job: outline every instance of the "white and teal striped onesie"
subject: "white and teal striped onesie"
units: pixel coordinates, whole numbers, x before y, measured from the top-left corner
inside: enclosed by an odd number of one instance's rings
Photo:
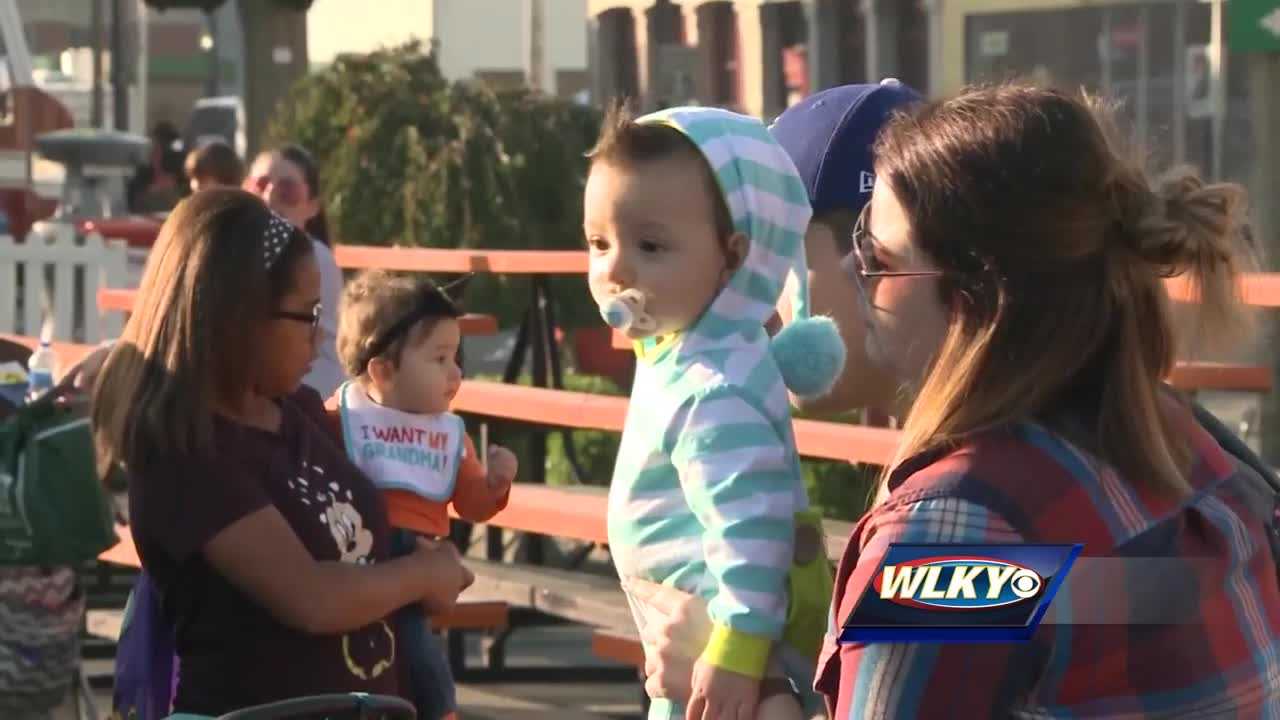
[[[797,515],[808,507],[792,430],[788,389],[763,324],[773,313],[789,274],[796,277],[798,292],[791,305],[805,318],[807,294],[803,238],[811,212],[804,186],[788,156],[758,120],[717,109],[679,108],[643,117],[639,123],[665,123],[688,135],[710,164],[725,196],[736,230],[749,236],[749,256],[693,327],[671,337],[637,343],[639,362],[609,496],[608,530],[612,555],[622,578],[640,577],[705,597],[715,630],[702,658],[716,666],[760,677],[788,626],[789,576],[793,565]],[[816,658],[816,636],[786,662],[789,676],[807,691]],[[649,717],[683,717],[683,708],[655,699]],[[822,633],[827,605],[815,608],[816,634]],[[631,606],[638,625],[644,621],[635,599]]]

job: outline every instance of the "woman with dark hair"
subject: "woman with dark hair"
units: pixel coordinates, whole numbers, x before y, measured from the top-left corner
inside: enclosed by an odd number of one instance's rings
[[[126,205],[131,213],[142,213],[170,211],[186,193],[185,182],[183,176],[183,161],[185,156],[181,144],[181,137],[174,125],[167,121],[160,121],[152,130],[149,162],[136,168],[126,188]]]
[[[318,358],[303,382],[327,398],[346,378],[336,353],[337,308],[343,284],[341,272],[334,259],[324,213],[318,165],[306,150],[296,145],[286,145],[276,149],[262,152],[255,158],[244,181],[243,187],[261,198],[271,209],[308,234],[313,241],[313,249],[321,274],[324,311],[318,335]]]
[[[145,268],[137,307],[97,377],[93,401],[93,427],[102,471],[120,470],[128,480],[130,528],[146,573],[155,581],[167,624],[174,629],[180,672],[173,710],[211,716],[297,696],[346,692],[398,694],[402,685],[397,638],[388,617],[404,605],[423,601],[435,613],[447,611],[471,579],[451,544],[422,541],[408,556],[391,558],[387,511],[373,483],[351,464],[328,427],[320,396],[299,383],[313,362],[321,308],[321,280],[310,238],[241,190],[209,189],[184,200],[167,219]]]

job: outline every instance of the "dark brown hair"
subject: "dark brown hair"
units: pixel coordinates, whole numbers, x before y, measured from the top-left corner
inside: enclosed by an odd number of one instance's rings
[[[337,335],[338,356],[347,374],[357,378],[365,373],[373,346],[380,341],[410,314],[417,314],[422,318],[396,335],[377,356],[386,357],[397,367],[404,348],[425,339],[442,318],[459,318],[462,313],[455,303],[440,289],[429,282],[380,270],[369,270],[361,273],[345,286],[341,302]]]
[[[1205,183],[1190,169],[1179,169],[1152,184],[1137,159],[1120,151],[1110,109],[1089,96],[1012,84],[969,89],[951,99],[930,103],[889,123],[875,150],[878,178],[893,190],[910,219],[912,239],[946,273],[938,286],[950,315],[949,330],[908,414],[898,460],[982,428],[1020,420],[1038,420],[1065,432],[1132,481],[1174,494],[1185,491],[1189,452],[1166,411],[1160,385],[1173,367],[1177,346],[1164,277],[1185,274],[1200,290],[1201,329],[1242,329],[1247,326],[1235,295],[1237,274],[1251,261],[1241,250],[1239,227],[1246,195],[1238,185]]]
[[[216,140],[207,143],[188,153],[185,163],[185,174],[190,179],[195,179],[203,183],[211,181],[227,187],[238,187],[243,180],[245,169],[243,163],[232,147],[223,141]]]
[[[255,367],[270,348],[260,347],[258,328],[269,322],[282,297],[293,289],[297,265],[312,252],[310,240],[296,229],[268,270],[264,261],[264,242],[271,213],[258,197],[238,189],[213,188],[184,199],[168,217],[147,260],[134,310],[95,383],[92,418],[101,472],[120,466],[130,473],[145,473],[148,466],[167,457],[207,457],[212,447],[212,418],[218,404],[236,406],[252,386]]]
[[[623,167],[655,161],[677,156],[687,158],[698,164],[703,176],[703,181],[714,200],[715,227],[722,250],[726,248],[727,239],[735,233],[733,221],[723,192],[709,164],[692,140],[676,129],[665,125],[636,122],[631,112],[625,104],[617,103],[610,106],[606,112],[596,144],[587,154],[592,163],[600,162]]]

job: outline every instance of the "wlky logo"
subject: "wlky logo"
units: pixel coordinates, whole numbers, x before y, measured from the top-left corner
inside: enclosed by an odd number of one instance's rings
[[[843,627],[841,642],[960,641],[1025,641],[1032,636],[1083,545],[1006,544],[980,545],[930,544],[895,544],[890,546],[879,568]]]

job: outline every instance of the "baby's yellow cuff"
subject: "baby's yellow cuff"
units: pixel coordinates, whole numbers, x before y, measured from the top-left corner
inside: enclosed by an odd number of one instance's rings
[[[702,654],[702,660],[709,665],[758,679],[763,678],[773,642],[770,638],[738,631],[723,625],[715,624],[710,638]]]

